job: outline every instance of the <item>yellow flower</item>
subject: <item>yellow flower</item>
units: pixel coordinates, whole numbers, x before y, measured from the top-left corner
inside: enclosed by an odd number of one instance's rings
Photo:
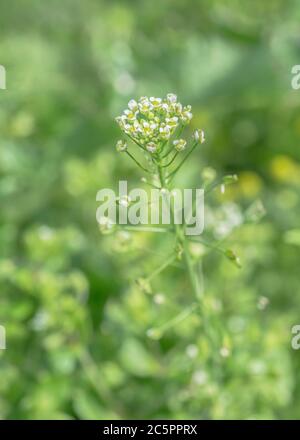
[[[282,182],[300,184],[300,165],[290,157],[283,155],[277,155],[271,162],[270,167],[270,171],[273,177],[278,180]]]

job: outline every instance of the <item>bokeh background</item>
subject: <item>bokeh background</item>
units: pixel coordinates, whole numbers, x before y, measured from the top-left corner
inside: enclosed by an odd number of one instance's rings
[[[296,0],[248,1],[226,0],[105,1],[53,0],[47,3],[36,0],[0,0],[0,62],[7,70],[7,90],[0,92],[0,322],[7,329],[7,349],[0,352],[0,417],[4,419],[127,418],[239,418],[298,418],[300,414],[300,353],[291,349],[291,326],[300,323],[300,285],[299,280],[300,92],[291,88],[291,68],[300,61],[299,19],[300,7]],[[205,129],[207,141],[183,169],[177,182],[181,185],[200,185],[203,167],[213,167],[219,175],[237,172],[240,181],[222,195],[218,191],[211,199],[210,213],[212,234],[216,239],[229,232],[228,244],[241,258],[242,270],[221,255],[199,245],[194,252],[203,259],[205,302],[211,327],[219,341],[220,352],[211,347],[203,333],[200,317],[194,314],[171,328],[155,341],[147,336],[147,329],[164,324],[193,301],[188,280],[180,268],[170,267],[151,283],[151,293],[134,281],[163,263],[170,249],[169,241],[146,233],[101,235],[95,219],[97,190],[104,187],[117,188],[118,179],[127,179],[137,186],[141,174],[127,158],[116,153],[114,147],[120,133],[114,119],[126,106],[129,99],[145,95],[163,96],[169,92],[177,93],[180,101],[193,106],[194,119],[190,130],[199,126]],[[259,223],[244,222],[245,212],[260,200],[266,213]],[[212,355],[216,360],[215,368],[210,367]]]

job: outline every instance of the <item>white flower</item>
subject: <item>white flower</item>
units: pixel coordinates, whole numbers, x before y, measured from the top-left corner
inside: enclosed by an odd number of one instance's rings
[[[149,142],[146,146],[146,149],[151,153],[155,153],[157,149],[157,145],[153,142]]]
[[[132,126],[129,124],[125,124],[123,130],[124,128],[124,132],[127,134],[130,134],[132,130]]]
[[[172,136],[178,126],[188,124],[192,118],[191,107],[190,105],[183,107],[181,103],[177,102],[177,95],[170,93],[164,98],[142,96],[138,101],[131,99],[128,104],[128,108],[123,112],[122,116],[117,117],[116,120],[123,132],[130,136],[132,140],[145,147],[150,143],[150,151],[154,150],[152,145],[151,147],[151,142],[155,144],[157,151]],[[180,151],[185,148],[185,141],[181,141],[173,145]],[[204,141],[204,134],[199,133],[195,135],[199,141]],[[117,146],[118,151],[124,151],[126,148],[119,142]]]
[[[151,122],[150,127],[153,132],[157,127],[158,126],[157,123],[152,123]]]
[[[124,112],[124,114],[126,117],[128,121],[133,120],[135,120],[136,116],[136,112],[135,114],[133,111],[126,109]]]
[[[187,356],[193,359],[197,357],[198,353],[198,347],[195,345],[193,344],[191,344],[187,346],[186,351]]]
[[[119,116],[115,118],[116,121],[119,125],[121,129],[123,129],[127,119],[125,115],[121,115],[123,116]]]
[[[115,224],[109,217],[101,216],[98,222],[99,222],[99,226],[100,230],[103,234],[106,234],[112,231],[115,225]]]
[[[191,106],[189,105],[185,107],[184,106],[182,113],[182,121],[187,124],[190,122],[193,116],[191,112]]]
[[[205,134],[203,130],[201,129],[197,129],[196,131],[195,129],[194,136],[193,134],[195,141],[197,141],[198,143],[198,140],[201,144],[205,142]]]
[[[178,123],[178,117],[174,116],[176,117],[168,118],[166,118],[166,122],[168,126],[173,127],[177,127]]]
[[[149,100],[148,97],[143,97],[141,98],[140,98],[138,106],[141,113],[146,113],[153,108],[153,106]]]
[[[150,123],[146,121],[142,121],[142,128],[143,134],[147,136],[152,133],[152,129]]]
[[[128,104],[128,108],[132,111],[136,111],[138,110],[138,106],[137,102],[133,99],[131,99]]]
[[[180,152],[181,151],[183,151],[186,147],[186,141],[183,139],[173,140],[173,145],[174,145],[176,150]]]
[[[123,152],[127,150],[127,142],[123,140],[118,140],[118,141],[116,145],[116,150],[119,152]]]
[[[170,131],[170,127],[168,125],[162,124],[159,130],[161,135],[162,139],[166,140],[170,138],[171,133]]]
[[[196,370],[198,371],[195,371],[192,377],[192,381],[197,385],[203,385],[207,382],[208,378],[207,374],[205,371],[201,370]]]
[[[163,294],[159,293],[155,295],[154,296],[153,301],[154,299],[155,304],[160,305],[164,304],[165,302],[165,296]]]
[[[172,108],[177,115],[180,116],[182,112],[182,104],[178,102],[176,102],[176,103],[172,105]]]
[[[225,347],[227,346],[222,346],[224,347],[221,347],[220,351],[220,355],[225,358],[226,358],[230,355],[230,351],[229,348]]]
[[[260,310],[264,310],[269,304],[269,299],[267,297],[263,296],[262,296],[260,297],[259,298],[259,299],[257,303],[257,308]]]
[[[151,96],[149,100],[153,106],[154,107],[159,107],[161,105],[162,101],[162,99],[160,98],[152,97]]]
[[[124,195],[119,198],[119,205],[120,205],[124,207],[128,207],[129,206],[131,202],[131,198],[127,195]]]
[[[169,111],[169,105],[167,103],[163,103],[161,106],[161,107],[167,114]]]
[[[171,93],[170,93],[168,94],[167,95],[167,99],[169,102],[174,104],[174,102],[175,104],[177,100],[177,96],[175,94]]]

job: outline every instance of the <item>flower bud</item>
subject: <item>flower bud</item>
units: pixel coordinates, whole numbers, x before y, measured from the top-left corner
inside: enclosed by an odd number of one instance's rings
[[[206,185],[211,183],[216,179],[217,173],[215,169],[211,167],[205,167],[203,170],[202,174],[202,178],[204,182]]]
[[[157,340],[161,338],[162,336],[162,334],[160,330],[155,328],[151,328],[147,330],[146,334],[150,339]]]
[[[186,141],[183,139],[173,140],[173,145],[174,145],[176,150],[179,152],[185,150],[186,146]]]
[[[148,151],[153,154],[154,153],[157,151],[157,145],[153,142],[149,142],[146,146],[147,151]]]
[[[236,255],[234,251],[230,249],[227,249],[225,252],[225,256],[231,261],[239,268],[243,267],[241,265],[240,258]]]
[[[129,206],[131,202],[131,198],[128,195],[124,195],[120,197],[118,203],[119,201],[119,205],[124,207],[128,207]]]
[[[101,233],[104,234],[108,234],[112,232],[115,226],[115,223],[108,217],[102,216],[99,220],[99,228]]]
[[[238,176],[235,174],[231,175],[228,175],[223,177],[223,179],[222,179],[224,184],[227,185],[231,184],[232,183],[236,183],[238,180]]]
[[[205,142],[205,134],[203,130],[201,129],[196,129],[193,136],[196,142],[202,143],[201,144]]]
[[[168,94],[167,95],[167,99],[169,102],[174,104],[174,102],[175,104],[177,100],[177,96],[175,94],[171,93],[170,93]]]
[[[127,142],[123,140],[118,140],[118,141],[116,145],[116,150],[119,152],[123,152],[127,150]]]

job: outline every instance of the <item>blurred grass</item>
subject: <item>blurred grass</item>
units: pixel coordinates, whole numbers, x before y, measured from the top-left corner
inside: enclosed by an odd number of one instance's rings
[[[156,2],[138,1],[78,1],[0,0],[0,63],[7,69],[7,91],[0,91],[0,287],[1,295],[0,322],[7,330],[7,350],[0,353],[0,418],[298,418],[300,410],[299,354],[290,349],[291,325],[299,323],[299,258],[300,112],[298,92],[291,89],[291,67],[299,62],[299,3],[291,0],[257,1],[193,0]],[[238,270],[219,254],[210,253],[204,257],[205,305],[210,312],[213,328],[228,356],[218,356],[218,372],[213,371],[210,361],[212,350],[201,333],[201,322],[194,314],[156,342],[146,336],[147,329],[163,323],[193,301],[188,283],[180,269],[171,267],[153,282],[153,296],[143,293],[134,281],[164,261],[172,242],[147,234],[101,237],[95,219],[97,191],[103,187],[116,188],[121,177],[135,184],[141,179],[137,170],[113,149],[120,132],[113,119],[125,107],[128,100],[143,95],[162,96],[169,92],[177,93],[182,102],[192,104],[194,116],[192,129],[201,126],[206,130],[207,143],[179,176],[178,184],[199,185],[201,169],[208,164],[221,173],[238,173],[240,183],[212,201],[212,212],[218,226],[228,227],[227,213],[238,215],[260,198],[268,213],[261,223],[243,226],[231,235],[229,242],[241,257],[243,268]],[[160,305],[156,294],[164,295],[165,302]]]

